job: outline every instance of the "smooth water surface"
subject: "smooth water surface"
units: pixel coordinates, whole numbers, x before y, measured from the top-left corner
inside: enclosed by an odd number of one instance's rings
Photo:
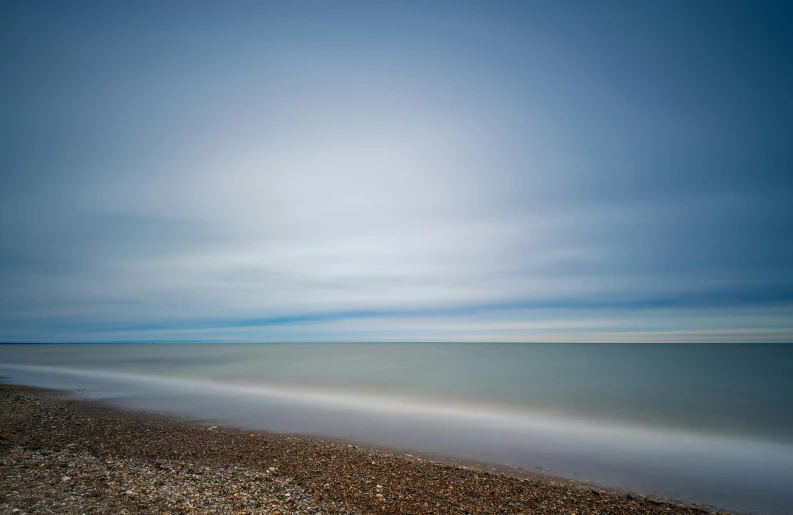
[[[268,430],[311,433],[512,465],[647,493],[658,493],[746,512],[786,513],[793,504],[793,364],[793,346],[714,344],[522,344],[470,343],[409,344],[0,345],[0,374],[13,382],[68,389],[82,389],[89,395],[136,408],[174,411],[202,419]]]

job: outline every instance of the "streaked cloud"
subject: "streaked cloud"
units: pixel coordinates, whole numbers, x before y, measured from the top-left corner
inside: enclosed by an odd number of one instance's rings
[[[186,10],[173,5],[112,6],[81,3],[3,6],[2,55],[4,114],[0,127],[8,149],[0,158],[0,339],[5,340],[564,340],[792,340],[793,303],[792,151],[786,137],[792,132],[790,35],[780,29],[771,6],[585,5],[554,6],[331,2],[208,5]]]

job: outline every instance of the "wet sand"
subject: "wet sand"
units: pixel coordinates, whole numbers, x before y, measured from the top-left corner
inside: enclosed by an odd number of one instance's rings
[[[360,446],[331,440],[210,426],[170,416],[127,411],[89,401],[76,400],[60,392],[0,384],[0,513],[238,513],[293,514],[299,513],[374,514],[605,514],[726,513],[711,508],[605,490],[558,479],[480,465],[456,463],[452,460]]]

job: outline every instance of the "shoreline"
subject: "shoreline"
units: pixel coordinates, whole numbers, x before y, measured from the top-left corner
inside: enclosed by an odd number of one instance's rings
[[[608,514],[647,513],[724,514],[728,512],[710,507],[635,495],[524,470],[429,455],[416,456],[407,451],[371,447],[319,436],[301,436],[206,425],[187,418],[117,408],[101,402],[76,399],[67,392],[0,383],[0,513],[333,513],[346,514],[373,513],[414,515],[436,513],[482,514],[523,513]]]

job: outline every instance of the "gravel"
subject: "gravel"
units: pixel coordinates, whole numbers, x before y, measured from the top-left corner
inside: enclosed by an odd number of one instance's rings
[[[468,514],[547,514],[586,515],[723,513],[709,508],[627,494],[540,476],[520,477],[517,473],[491,470],[319,439],[209,426],[173,417],[126,411],[87,401],[72,400],[56,392],[0,384],[0,514],[179,513],[236,514]]]

